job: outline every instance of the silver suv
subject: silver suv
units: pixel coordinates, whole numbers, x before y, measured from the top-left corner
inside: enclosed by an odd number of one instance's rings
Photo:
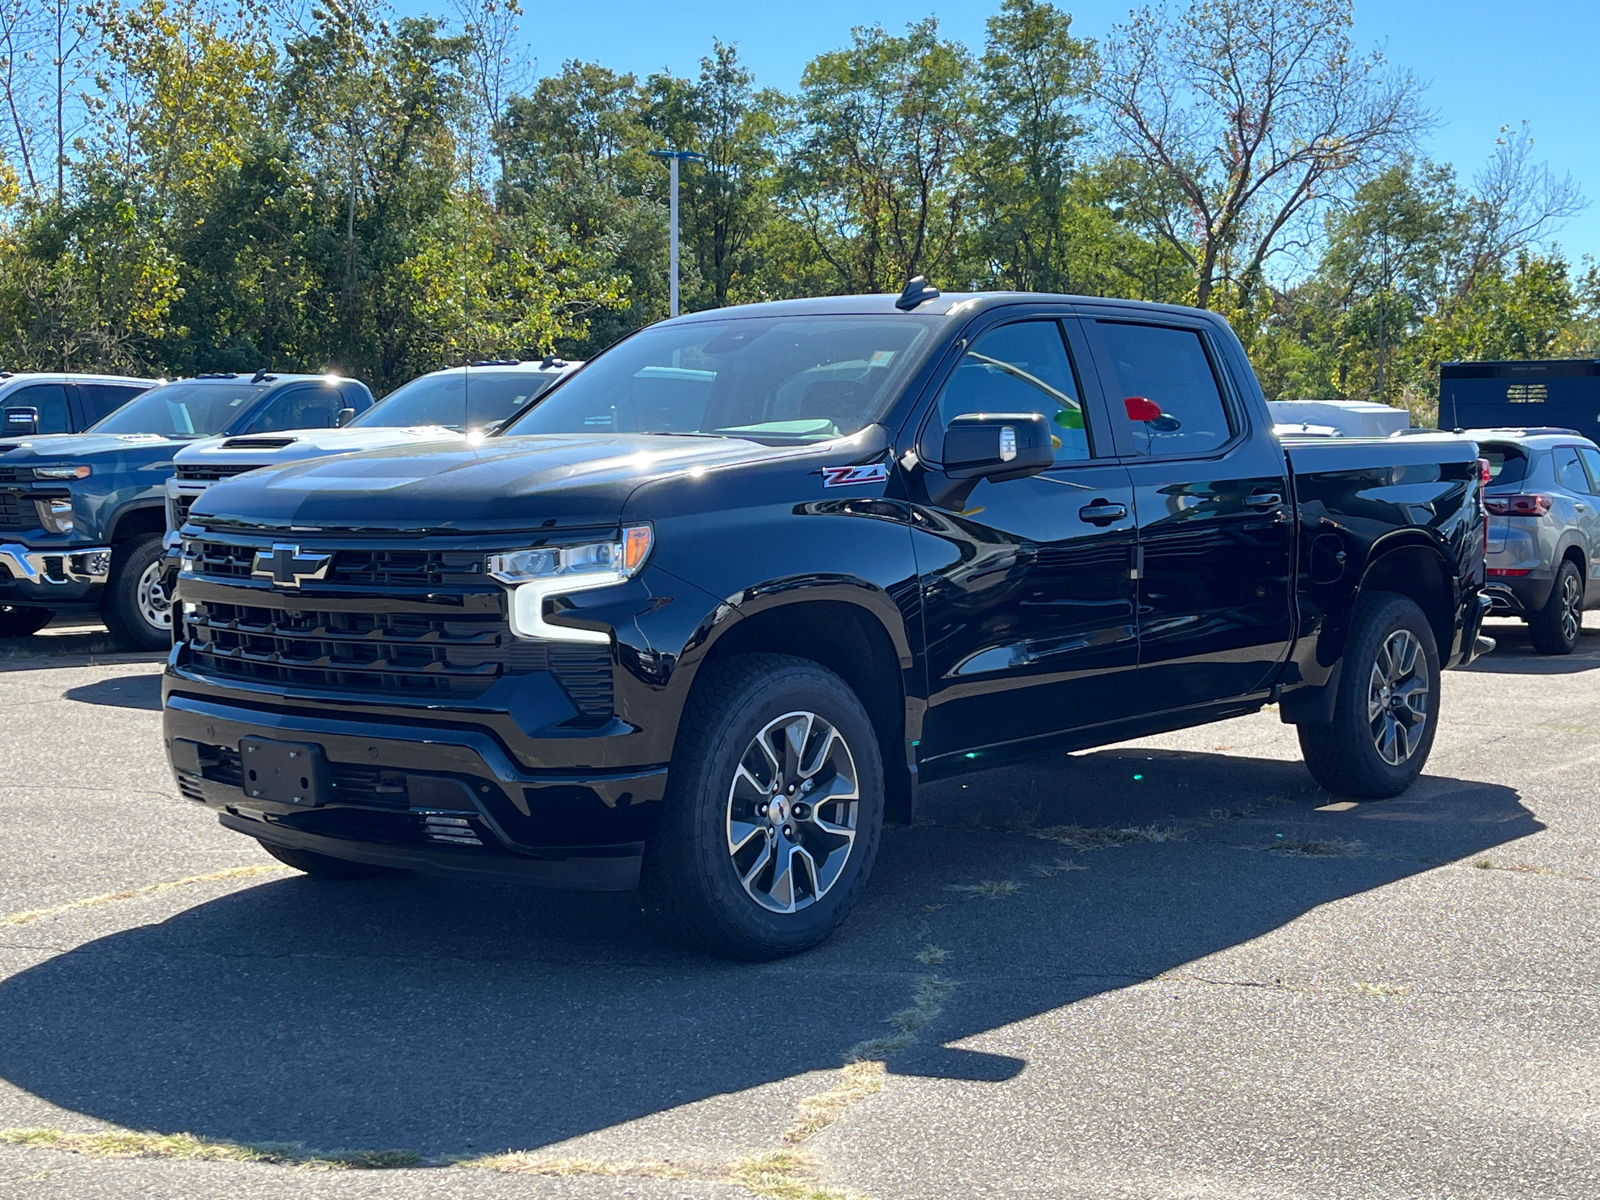
[[[1469,430],[1489,464],[1490,478],[1483,497],[1487,512],[1487,587],[1493,614],[1519,616],[1527,621],[1535,649],[1546,654],[1568,654],[1577,647],[1584,609],[1600,606],[1600,586],[1591,586],[1600,574],[1600,446],[1572,430],[1547,428]]]

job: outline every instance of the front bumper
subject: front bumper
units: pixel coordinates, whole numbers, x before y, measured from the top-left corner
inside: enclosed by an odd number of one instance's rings
[[[83,599],[104,584],[109,573],[112,554],[111,547],[96,546],[37,549],[19,543],[2,543],[0,547],[0,602],[47,605]]]
[[[269,711],[170,693],[164,711],[164,741],[182,795],[218,810],[224,826],[274,844],[313,850],[343,859],[449,874],[466,874],[589,890],[626,890],[637,885],[645,840],[660,808],[666,781],[665,765],[622,771],[530,771],[519,767],[489,731],[439,722],[421,726]],[[262,737],[320,749],[330,786],[306,803],[275,802],[250,795],[239,744],[246,739]]]

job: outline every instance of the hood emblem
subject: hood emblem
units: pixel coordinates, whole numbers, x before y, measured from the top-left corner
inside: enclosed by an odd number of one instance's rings
[[[274,544],[270,551],[260,549],[255,553],[251,576],[270,579],[274,585],[286,588],[300,588],[306,581],[323,579],[332,561],[332,554],[303,553],[297,544]]]
[[[822,468],[823,484],[825,488],[853,485],[885,482],[887,478],[887,463],[877,462],[868,464],[837,466],[827,466]]]

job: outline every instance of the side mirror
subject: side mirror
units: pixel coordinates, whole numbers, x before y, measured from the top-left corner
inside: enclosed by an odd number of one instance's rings
[[[336,415],[335,424],[335,428],[341,428],[348,424],[356,415],[356,410],[352,407],[347,406],[340,409]]]
[[[952,479],[1001,481],[1035,475],[1054,463],[1054,444],[1048,421],[1041,413],[963,414],[952,419],[945,433],[942,456],[945,475]]]
[[[941,507],[961,510],[979,481],[1001,482],[1039,474],[1054,463],[1054,441],[1047,418],[1037,412],[965,414],[952,418],[945,432],[942,450],[943,468],[924,477],[930,502]]]
[[[4,423],[3,436],[25,436],[37,434],[38,430],[39,410],[35,407],[13,407],[4,409]]]

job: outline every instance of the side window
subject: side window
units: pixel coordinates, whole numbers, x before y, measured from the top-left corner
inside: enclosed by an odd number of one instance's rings
[[[6,395],[0,402],[0,407],[9,408],[30,407],[38,410],[37,432],[43,434],[72,432],[66,388],[61,383],[41,383],[23,387]]]
[[[1578,451],[1589,477],[1590,485],[1588,489],[1591,493],[1600,494],[1600,452],[1592,448],[1580,447]]]
[[[93,383],[78,382],[78,391],[85,404],[88,419],[93,423],[105,417],[147,389],[132,385]]]
[[[1085,461],[1092,456],[1081,396],[1059,322],[1044,319],[1018,322],[986,331],[965,351],[939,396],[938,416],[945,427],[956,416],[974,413],[1039,412],[1050,422],[1057,464]]]
[[[1578,455],[1577,447],[1559,447],[1554,451],[1556,472],[1559,484],[1570,491],[1585,494],[1591,492],[1591,483]]]
[[[273,397],[251,424],[249,433],[264,433],[292,430],[330,428],[334,427],[338,411],[344,406],[342,394],[337,388],[322,386],[289,388]]]
[[[1205,454],[1224,445],[1234,434],[1219,387],[1200,335],[1193,330],[1102,321],[1096,323],[1109,355],[1108,400],[1114,414],[1125,410],[1136,453],[1154,456]]]

